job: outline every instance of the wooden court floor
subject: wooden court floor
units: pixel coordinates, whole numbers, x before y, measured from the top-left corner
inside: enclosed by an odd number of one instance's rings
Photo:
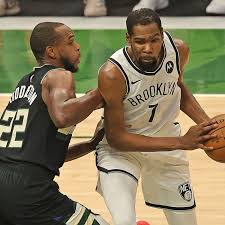
[[[196,150],[194,151],[189,151],[188,154],[190,161],[190,168],[197,206],[196,211],[197,211],[198,225],[225,225],[225,164],[215,162],[206,156],[206,154],[201,150]],[[95,160],[94,153],[91,153],[84,157],[71,162],[65,163],[61,171],[61,176],[55,179],[59,183],[61,191],[73,199],[85,205],[93,210],[93,211],[102,215],[112,224],[111,218],[102,198],[95,192],[96,179],[97,171],[95,165]],[[137,193],[136,212],[137,210],[137,219],[143,219],[148,221],[152,225],[168,225],[161,210],[147,207],[144,204],[140,186]],[[197,96],[196,97],[205,110],[210,116],[214,116],[218,114],[225,113],[225,96]],[[77,126],[74,135],[77,137],[84,137],[82,138],[73,138],[71,142],[80,142],[87,139],[83,138],[92,135],[96,124],[100,116],[100,110],[94,112],[83,122]],[[189,126],[193,124],[182,112],[179,117],[180,122],[183,127],[183,133],[187,130]],[[0,98],[0,115],[2,111],[8,100],[8,97],[2,96]]]

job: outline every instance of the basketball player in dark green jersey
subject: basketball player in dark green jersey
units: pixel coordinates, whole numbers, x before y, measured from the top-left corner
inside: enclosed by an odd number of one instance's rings
[[[59,187],[53,180],[55,175],[59,175],[59,169],[63,164],[65,160],[70,160],[88,152],[96,145],[99,137],[99,133],[89,143],[73,146],[67,156],[67,150],[75,125],[83,120],[94,110],[102,105],[103,101],[98,89],[93,90],[82,97],[76,99],[75,92],[75,87],[72,73],[77,71],[80,58],[80,46],[75,40],[73,31],[68,27],[60,23],[45,22],[39,24],[33,29],[30,40],[31,48],[39,66],[30,73],[21,79],[15,89],[8,104],[0,118],[0,225],[61,225],[66,224],[71,225],[80,224],[106,225],[107,223],[98,215],[94,214],[88,209],[59,192]]]

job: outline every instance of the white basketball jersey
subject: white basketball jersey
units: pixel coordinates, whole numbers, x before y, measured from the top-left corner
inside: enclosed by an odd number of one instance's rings
[[[174,125],[174,123],[180,111],[181,90],[177,83],[179,76],[179,53],[170,35],[166,32],[164,32],[164,41],[163,45],[164,51],[164,55],[161,62],[154,72],[141,71],[133,62],[128,54],[126,47],[115,52],[109,59],[109,61],[116,65],[121,71],[126,82],[126,95],[123,102],[124,108],[124,115],[126,130],[131,133],[141,134],[147,136],[180,136],[180,128]],[[99,146],[108,144],[105,136]],[[172,155],[176,152],[168,154]]]
[[[127,131],[132,133],[143,134],[148,136],[157,132],[169,122],[174,122],[180,111],[180,103],[181,93],[180,88],[177,84],[179,76],[179,58],[178,51],[172,39],[168,33],[164,32],[164,41],[163,45],[164,49],[164,55],[162,60],[157,69],[153,72],[142,72],[133,62],[127,52],[126,47],[117,51],[110,57],[109,61],[116,65],[121,71],[126,81],[127,91],[124,101],[124,117]]]

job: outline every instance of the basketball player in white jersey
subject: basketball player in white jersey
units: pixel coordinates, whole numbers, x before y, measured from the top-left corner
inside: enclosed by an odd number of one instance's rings
[[[207,132],[216,127],[186,87],[183,81],[183,75],[184,65],[188,62],[189,52],[187,45],[181,40],[173,40],[169,33],[163,31],[159,16],[150,9],[143,8],[132,12],[128,15],[126,40],[128,45],[124,48],[116,51],[100,69],[99,74],[99,89],[105,101],[104,116],[104,123],[106,135],[97,147],[97,165],[99,172],[99,178],[97,189],[102,195],[112,216],[114,225],[136,225],[135,203],[138,181],[141,175],[143,192],[146,205],[163,209],[169,225],[196,225],[195,202],[190,179],[188,161],[184,150],[200,148],[206,150],[213,149],[203,145],[204,141],[214,137]],[[198,124],[190,128],[184,136],[180,136],[180,125],[176,121],[180,109]]]

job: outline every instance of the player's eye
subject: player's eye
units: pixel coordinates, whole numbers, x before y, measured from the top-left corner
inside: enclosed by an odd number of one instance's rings
[[[145,40],[139,39],[135,40],[135,43],[140,44],[144,44],[145,42]]]
[[[158,42],[160,39],[159,38],[155,38],[150,41],[153,43]]]

